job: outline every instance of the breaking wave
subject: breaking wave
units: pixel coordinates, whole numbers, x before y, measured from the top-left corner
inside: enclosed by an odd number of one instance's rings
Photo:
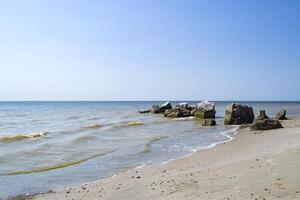
[[[89,129],[95,129],[100,128],[103,126],[99,124],[89,124],[91,125],[82,126],[82,128]]]
[[[18,134],[14,135],[2,136],[0,137],[0,141],[4,142],[15,141],[29,139],[41,137],[46,135],[48,133],[46,132],[34,132],[32,133]]]
[[[127,125],[130,126],[140,126],[144,124],[143,122],[138,121],[134,121],[132,122],[128,122]]]
[[[176,121],[186,121],[195,119],[196,118],[192,116],[190,117],[174,118],[173,120]]]

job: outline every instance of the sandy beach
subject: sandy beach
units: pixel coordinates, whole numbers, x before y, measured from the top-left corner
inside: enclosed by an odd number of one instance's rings
[[[300,92],[300,15],[300,0],[245,0],[192,0],[188,1],[138,0],[121,1],[97,0],[88,1],[80,0],[7,0],[0,2],[0,53],[1,78],[0,84],[0,200],[276,200],[300,200]]]
[[[284,199],[288,200],[295,199],[300,199],[300,175],[299,171],[300,163],[300,119],[289,120],[282,122],[285,128],[281,129],[260,132],[256,131],[250,131],[249,127],[241,128],[239,132],[232,141],[218,145],[212,148],[198,152],[188,157],[176,160],[160,166],[136,169],[114,176],[83,185],[44,194],[24,197],[18,197],[18,199],[114,199],[209,199],[217,200],[242,199]]]

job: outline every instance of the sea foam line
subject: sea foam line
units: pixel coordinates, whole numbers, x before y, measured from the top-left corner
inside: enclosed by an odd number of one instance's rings
[[[209,149],[214,147],[219,144],[226,143],[234,139],[235,138],[227,134],[230,133],[232,133],[233,136],[237,134],[240,126],[233,126],[235,127],[229,130],[220,132],[220,134],[228,138],[228,140],[217,142],[210,145],[209,146],[196,149],[191,150],[191,153],[185,155],[180,157],[170,159],[159,164],[157,165],[159,166],[167,164],[175,160],[177,160],[185,158],[191,156],[197,152],[203,150]],[[142,165],[136,167],[135,169],[141,169],[147,167],[148,167],[148,165],[143,163]]]
[[[28,139],[41,137],[46,135],[48,133],[46,132],[34,132],[32,133],[27,133],[21,134],[9,135],[0,137],[0,141],[6,142],[13,141]]]

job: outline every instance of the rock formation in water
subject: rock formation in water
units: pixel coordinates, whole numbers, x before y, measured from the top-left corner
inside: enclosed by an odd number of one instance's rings
[[[187,109],[183,107],[175,107],[177,108],[170,109],[165,111],[164,115],[165,117],[176,118],[183,117],[187,117],[191,116],[191,112]]]
[[[137,112],[144,114],[145,113],[149,113],[151,112],[157,114],[164,114],[165,111],[173,108],[172,107],[172,106],[170,102],[168,101],[166,102],[159,106],[160,105],[153,105],[151,109],[143,110]]]
[[[259,116],[257,118],[258,120],[262,120],[269,119],[269,118],[266,114],[265,110],[260,110]]]
[[[226,107],[225,113],[225,117],[224,124],[227,125],[236,125],[247,124],[251,124],[254,120],[254,115],[252,107],[248,107],[247,105],[243,106],[238,104],[233,103]]]
[[[286,110],[284,109],[280,111],[276,114],[276,115],[275,119],[278,120],[287,120],[286,115]]]
[[[216,114],[215,108],[215,104],[212,102],[204,101],[200,103],[199,103],[196,108],[194,112],[194,116],[198,118],[204,119],[208,119],[210,118],[214,119],[215,117],[215,112]]]
[[[153,113],[159,114],[163,114],[166,110],[171,109],[172,109],[172,106],[170,102],[166,102],[161,105],[160,106],[156,105],[152,106],[151,111]]]
[[[187,117],[194,116],[198,118],[203,119],[202,124],[204,126],[212,126],[216,125],[215,116],[216,111],[215,110],[215,105],[213,102],[203,101],[196,106],[194,105],[188,105],[190,104],[184,102],[178,104],[173,108],[170,102],[166,102],[159,106],[160,105],[153,105],[151,109],[139,111],[137,112],[142,113],[147,113],[164,114],[165,117],[172,118],[182,118]]]
[[[179,104],[174,107],[176,108],[166,110],[164,116],[167,117],[173,118],[188,117],[193,116],[193,112],[192,112],[195,108],[195,106],[193,105],[188,105],[190,104],[183,102],[185,103],[179,103]]]

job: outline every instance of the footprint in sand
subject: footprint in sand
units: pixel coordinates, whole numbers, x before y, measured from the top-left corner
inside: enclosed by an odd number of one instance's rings
[[[281,178],[277,178],[276,181],[278,181],[273,184],[275,185],[280,189],[287,189],[284,187],[284,183],[283,183]]]

